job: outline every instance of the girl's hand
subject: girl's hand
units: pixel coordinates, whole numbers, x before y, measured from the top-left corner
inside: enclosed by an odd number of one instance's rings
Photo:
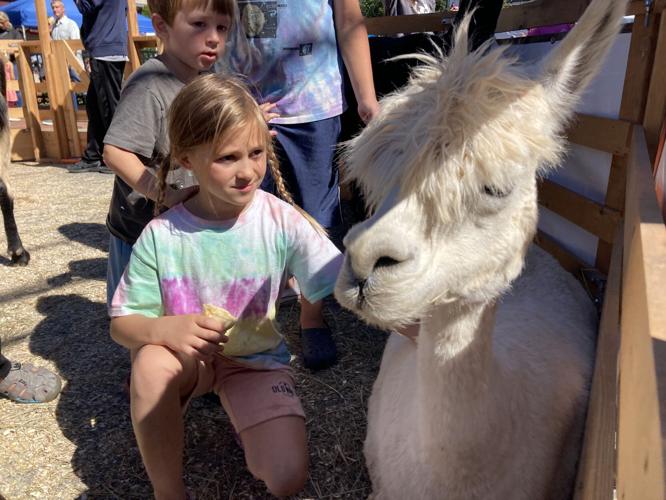
[[[163,204],[170,208],[180,203],[185,201],[195,195],[199,190],[199,186],[195,185],[180,189],[176,189],[169,187],[167,189],[165,199]]]
[[[220,344],[228,340],[225,332],[228,328],[222,320],[214,318],[210,318],[200,314],[191,314],[187,315],[165,316],[157,319],[153,327],[155,334],[162,344],[176,352],[181,353],[199,360],[210,362],[217,352],[221,350]]]
[[[380,107],[378,101],[374,98],[369,99],[358,102],[358,114],[365,124],[367,124],[379,113]]]

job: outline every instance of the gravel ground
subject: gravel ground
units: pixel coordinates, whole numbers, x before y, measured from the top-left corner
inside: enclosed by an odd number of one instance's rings
[[[15,200],[17,222],[24,244],[33,257],[26,268],[9,267],[4,232],[0,237],[0,332],[3,354],[12,360],[32,362],[59,372],[65,385],[59,398],[46,405],[20,405],[0,398],[0,499],[134,498],[151,498],[151,489],[141,463],[129,419],[129,403],[121,385],[129,370],[128,353],[110,340],[104,304],[107,234],[104,224],[113,179],[111,175],[92,173],[72,175],[59,166],[13,163],[9,172]],[[278,317],[293,353],[298,387],[306,411],[312,471],[304,492],[295,498],[364,498],[371,492],[362,456],[367,400],[380,360],[385,334],[362,325],[354,316],[340,309],[333,300],[327,300],[326,317],[334,331],[341,357],[336,367],[314,374],[302,369],[297,331],[298,303],[283,305]],[[242,451],[235,444],[227,418],[219,404],[210,398],[200,398],[192,404],[186,420],[185,482],[200,499],[270,498],[262,484],[253,479],[245,468]]]

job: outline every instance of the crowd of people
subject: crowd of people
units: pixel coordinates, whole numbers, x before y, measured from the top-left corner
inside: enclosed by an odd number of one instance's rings
[[[107,302],[112,338],[131,352],[130,392],[131,422],[156,498],[189,498],[183,480],[183,414],[192,398],[213,391],[229,415],[251,473],[278,497],[300,492],[307,478],[308,458],[304,413],[294,383],[288,347],[274,320],[281,299],[290,288],[301,297],[300,329],[304,365],[314,371],[332,366],[338,357],[335,342],[323,315],[323,299],[332,293],[343,255],[330,237],[342,223],[335,152],[345,106],[342,63],[349,76],[360,119],[367,124],[381,111],[375,93],[367,32],[357,0],[307,0],[278,3],[226,0],[148,0],[152,21],[162,49],[122,83],[127,51],[126,0],[74,0],[84,19],[79,33],[90,58],[90,85],[87,92],[88,142],[81,161],[68,169],[73,173],[98,171],[115,173],[107,224],[110,236],[107,276]],[[45,369],[0,358],[0,393],[20,402],[44,402],[58,396],[60,378]],[[62,2],[54,1],[51,34],[54,39],[78,38],[78,26],[65,16]],[[227,316],[204,314],[208,307],[222,308]]]

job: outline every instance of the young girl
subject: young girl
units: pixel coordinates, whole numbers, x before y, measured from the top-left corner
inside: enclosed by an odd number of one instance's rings
[[[276,301],[286,276],[295,276],[306,299],[315,303],[331,293],[342,260],[339,252],[312,220],[288,203],[258,189],[269,166],[280,187],[281,196],[291,203],[279,172],[267,124],[261,110],[241,82],[208,74],[186,85],[173,102],[169,112],[169,134],[172,161],[192,171],[201,187],[196,195],[150,221],[133,248],[132,257],[113,298],[110,310],[112,338],[132,351],[131,390],[131,416],[139,448],[157,499],[186,497],[182,476],[183,414],[191,398],[213,390],[217,393],[242,443],[248,468],[277,497],[300,492],[307,477],[308,460],[304,414],[294,387],[287,347],[275,324]],[[239,320],[228,335],[243,336],[245,348],[225,353],[227,323],[202,315],[203,306],[209,304],[224,308]],[[161,193],[165,188],[169,164],[160,170]]]

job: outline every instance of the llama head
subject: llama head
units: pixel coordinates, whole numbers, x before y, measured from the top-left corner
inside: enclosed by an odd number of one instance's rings
[[[501,49],[488,50],[488,45],[470,53],[467,44],[468,18],[456,32],[454,47],[448,57],[417,56],[422,64],[414,70],[407,87],[383,99],[381,112],[358,137],[347,144],[345,167],[348,178],[357,182],[363,191],[371,217],[352,228],[344,241],[348,252],[334,292],[340,303],[371,323],[389,329],[425,316],[431,306],[452,301],[490,301],[506,290],[522,269],[525,251],[534,234],[537,221],[536,177],[547,168],[557,164],[563,149],[562,132],[584,87],[595,75],[618,30],[625,8],[625,0],[594,0],[576,26],[546,60],[537,77],[528,77],[520,66]]]

